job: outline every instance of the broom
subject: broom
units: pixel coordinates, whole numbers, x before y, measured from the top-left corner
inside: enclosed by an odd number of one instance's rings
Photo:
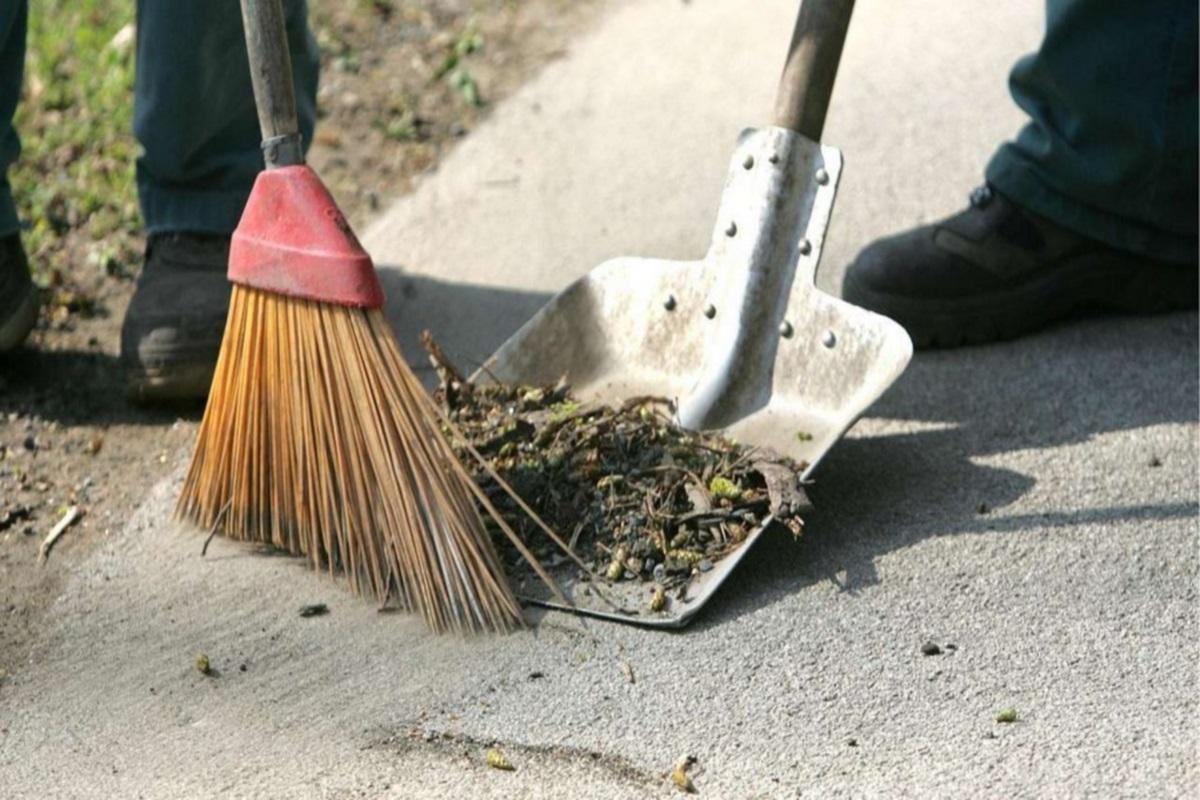
[[[476,503],[479,499],[494,518],[496,511],[457,460],[441,430],[437,409],[407,364],[381,309],[384,297],[374,267],[316,173],[304,164],[280,0],[241,0],[266,168],[257,178],[230,246],[229,278],[234,283],[225,332],[210,394],[176,513],[181,518],[239,540],[267,543],[308,558],[314,567],[347,574],[352,590],[418,610],[435,631],[506,630],[523,622]]]

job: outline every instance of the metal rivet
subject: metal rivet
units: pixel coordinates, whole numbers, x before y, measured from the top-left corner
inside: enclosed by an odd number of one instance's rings
[[[709,303],[705,308],[703,313],[709,320],[715,317],[717,311],[715,305]]]
[[[673,294],[670,294],[665,300],[663,304],[664,308],[668,311],[672,311],[676,308],[677,304],[677,300]]]
[[[743,167],[747,170],[751,169],[754,165],[755,161],[753,155],[747,155],[743,163]]]
[[[826,348],[832,348],[836,345],[837,339],[835,334],[832,330],[828,330],[823,334],[822,343]]]
[[[787,321],[780,322],[779,331],[780,335],[785,338],[791,338],[794,332],[793,326]]]
[[[736,234],[738,229],[736,223],[736,222],[731,221],[725,231],[726,237],[734,237]]]
[[[777,164],[779,161],[779,154],[773,153],[769,156],[768,161],[772,164]]]
[[[826,169],[822,167],[817,169],[815,176],[816,180],[819,185],[826,185],[829,181],[829,175]]]
[[[811,242],[807,239],[802,239],[799,244],[799,250],[800,254],[805,256],[809,255],[812,251],[812,247]]]

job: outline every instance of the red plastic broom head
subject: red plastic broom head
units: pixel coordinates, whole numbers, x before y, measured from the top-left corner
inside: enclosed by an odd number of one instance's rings
[[[259,174],[231,243],[228,277],[232,282],[269,292],[354,307],[377,308],[383,305],[384,295],[370,257],[362,247],[330,194],[316,173],[305,164],[267,170]]]

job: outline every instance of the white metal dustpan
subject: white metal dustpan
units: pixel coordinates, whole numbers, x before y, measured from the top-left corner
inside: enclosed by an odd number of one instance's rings
[[[806,0],[801,6],[776,105],[775,126],[743,132],[735,148],[709,250],[702,261],[685,262],[623,257],[607,261],[557,295],[494,354],[485,372],[506,383],[551,384],[564,375],[581,399],[617,402],[639,394],[677,398],[679,422],[692,429],[719,429],[738,442],[763,446],[805,463],[806,479],[834,443],[904,370],[913,353],[910,339],[899,324],[817,290],[814,280],[842,166],[841,152],[818,142],[854,0]],[[625,610],[616,610],[563,573],[560,577],[579,612],[660,627],[681,627],[701,608],[763,532],[753,531],[742,546],[692,583],[687,599],[673,600],[663,612],[647,612],[643,587],[620,583],[605,589]],[[566,608],[536,596],[535,602]]]

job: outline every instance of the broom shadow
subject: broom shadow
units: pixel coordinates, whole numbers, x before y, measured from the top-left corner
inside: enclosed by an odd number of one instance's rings
[[[386,297],[385,313],[397,336],[406,358],[429,389],[437,380],[419,340],[422,331],[428,329],[446,353],[464,374],[470,374],[552,297],[547,293],[445,281],[427,276],[405,273],[402,268],[391,265],[380,265],[379,273]]]

